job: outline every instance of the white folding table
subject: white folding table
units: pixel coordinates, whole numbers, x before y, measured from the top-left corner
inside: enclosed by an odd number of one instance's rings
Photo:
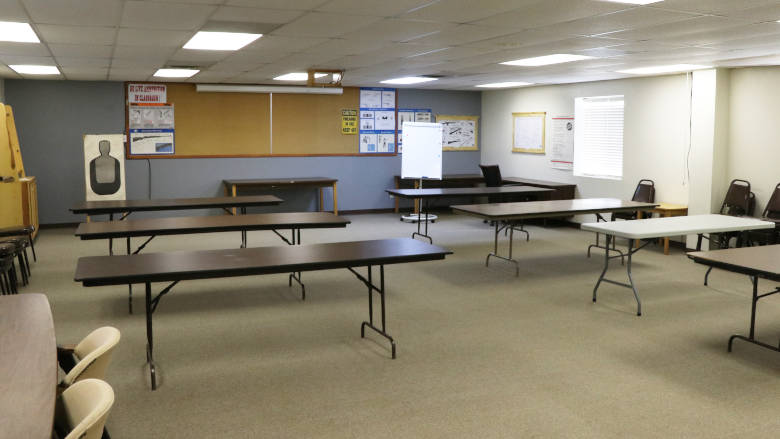
[[[582,230],[605,234],[607,243],[603,270],[593,290],[593,302],[596,302],[598,289],[602,281],[631,289],[637,302],[637,315],[641,317],[641,302],[631,274],[632,255],[650,242],[650,240],[634,248],[634,241],[638,240],[660,238],[670,236],[696,234],[700,236],[704,234],[731,232],[744,232],[751,230],[773,228],[775,223],[747,217],[740,217],[712,214],[702,215],[641,219],[636,220],[593,223],[586,223],[581,225]],[[623,255],[610,256],[610,241],[617,238],[625,238],[629,240],[626,267],[629,283],[620,282],[605,278],[609,265],[609,259]]]

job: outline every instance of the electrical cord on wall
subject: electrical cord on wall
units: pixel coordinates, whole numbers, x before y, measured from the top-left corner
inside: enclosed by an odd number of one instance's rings
[[[693,95],[692,72],[686,72],[686,84],[688,88],[689,94],[689,113],[688,136],[688,148],[685,159],[686,175],[683,180],[683,186],[685,186],[686,182],[690,182],[690,157],[692,149],[692,115]]]
[[[149,157],[145,160],[147,161],[148,169],[148,199],[152,200],[152,176],[151,163]]]

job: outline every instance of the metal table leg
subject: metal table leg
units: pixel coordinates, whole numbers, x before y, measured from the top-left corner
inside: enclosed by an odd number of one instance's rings
[[[413,239],[417,236],[423,237],[429,240],[432,245],[433,241],[432,237],[428,235],[428,226],[429,210],[428,199],[423,199],[424,203],[423,202],[423,207],[425,219],[425,232],[421,234],[421,215],[419,211],[417,213],[418,218],[417,225],[417,232],[412,232],[412,237]]]
[[[641,301],[633,281],[631,269],[632,263],[632,255],[649,243],[648,241],[635,249],[633,247],[633,239],[629,240],[627,256],[627,262],[626,267],[629,283],[620,282],[605,278],[605,275],[609,267],[609,260],[618,257],[622,257],[622,255],[610,256],[610,241],[615,238],[609,234],[605,234],[606,244],[604,262],[604,267],[600,276],[594,288],[592,300],[595,304],[597,300],[597,292],[599,287],[602,282],[605,282],[631,289],[637,303],[637,316],[642,316]]]
[[[758,295],[758,276],[750,276],[753,287],[752,294],[751,314],[749,336],[747,337],[737,334],[730,336],[728,343],[728,352],[732,352],[732,347],[734,339],[740,339],[774,351],[780,352],[780,341],[777,346],[775,346],[761,342],[755,339],[755,326],[757,302],[762,298],[779,293],[780,293],[780,288],[765,294]]]
[[[347,268],[353,273],[368,287],[369,309],[369,321],[363,321],[361,325],[361,338],[365,338],[365,328],[368,327],[389,341],[391,345],[391,355],[394,360],[396,357],[396,344],[394,340],[386,331],[386,316],[385,293],[384,270],[384,265],[379,265],[380,280],[380,284],[378,288],[373,284],[372,273],[372,266],[367,266],[368,274],[367,279],[352,268]],[[381,317],[381,329],[374,325],[373,308],[373,292],[375,291],[380,295]]]
[[[519,263],[512,258],[513,246],[513,236],[514,228],[513,224],[508,222],[503,224],[499,221],[496,221],[494,225],[494,250],[487,255],[485,263],[486,267],[489,266],[489,261],[491,257],[494,257],[505,261],[512,262],[515,266],[516,276],[519,276]],[[509,229],[509,242],[508,257],[505,257],[498,254],[498,243],[500,232],[505,229]]]

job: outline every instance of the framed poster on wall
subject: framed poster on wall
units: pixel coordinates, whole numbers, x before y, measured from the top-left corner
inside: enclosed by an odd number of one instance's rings
[[[478,150],[478,139],[479,117],[475,116],[437,115],[436,118],[437,123],[441,123],[443,127],[443,151],[471,151]]]
[[[546,112],[517,112],[512,114],[513,138],[512,152],[519,152],[541,154],[545,154],[545,124]]]

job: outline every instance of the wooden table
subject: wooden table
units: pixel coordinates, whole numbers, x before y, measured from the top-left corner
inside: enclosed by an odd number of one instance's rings
[[[628,221],[620,221],[582,224],[580,229],[606,234],[606,249],[604,267],[593,291],[593,302],[596,302],[597,291],[602,281],[632,290],[637,304],[637,315],[641,317],[641,301],[632,278],[631,270],[632,262],[632,255],[652,241],[647,241],[642,246],[634,247],[635,240],[646,240],[668,236],[695,234],[699,235],[697,247],[701,246],[701,238],[703,234],[756,230],[775,227],[773,223],[759,220],[754,218],[712,214],[674,217],[640,219]],[[628,239],[628,247],[626,267],[629,283],[619,282],[605,278],[609,265],[610,240],[611,236]]]
[[[503,184],[517,184],[552,189],[556,191],[550,195],[550,199],[554,200],[561,199],[573,199],[575,196],[576,184],[555,182],[517,177],[506,177],[502,179]],[[435,179],[423,179],[425,188],[450,187],[472,187],[481,184],[485,182],[483,175],[478,173],[469,174],[465,173],[463,174],[443,174],[441,180]],[[404,179],[399,175],[394,176],[395,189],[412,188],[419,189],[419,179]],[[399,201],[396,197],[394,212],[399,213]],[[418,205],[416,199],[415,204],[414,212],[418,213]]]
[[[238,207],[244,211],[248,207],[279,205],[284,200],[270,195],[261,195],[259,196],[223,197],[189,198],[141,200],[123,200],[91,201],[83,202],[71,208],[72,213],[89,215],[108,214],[112,220],[114,214],[125,213],[123,218],[134,212],[145,211],[183,210],[217,208],[225,209]]]
[[[324,206],[323,191],[324,187],[332,187],[333,213],[338,215],[337,200],[337,179],[326,177],[295,177],[280,179],[275,178],[261,179],[229,179],[223,180],[224,189],[226,195],[236,197],[240,189],[247,188],[263,188],[292,187],[298,186],[303,187],[313,187],[318,188],[319,202],[319,210],[322,211]]]
[[[0,436],[5,438],[50,439],[54,420],[54,412],[58,371],[54,328],[50,305],[44,294],[21,294],[17,295],[0,296],[0,369]]]
[[[600,217],[602,213],[619,212],[629,212],[639,210],[646,210],[654,207],[655,203],[644,203],[607,198],[558,200],[512,203],[495,203],[451,206],[455,212],[485,219],[494,222],[494,250],[486,256],[486,267],[491,257],[514,263],[516,270],[516,276],[519,276],[519,263],[512,257],[513,243],[513,233],[517,223],[527,219],[564,217],[582,214],[595,214]],[[508,256],[501,256],[498,252],[498,243],[500,231],[509,230],[509,245]]]
[[[768,246],[735,248],[701,252],[687,253],[688,257],[697,263],[750,276],[752,283],[752,302],[749,335],[745,336],[736,334],[731,336],[728,343],[728,351],[732,352],[732,344],[735,339],[740,339],[774,351],[780,352],[780,344],[772,345],[756,340],[755,333],[756,307],[759,299],[775,294],[780,293],[780,288],[776,287],[775,290],[758,295],[758,279],[761,278],[780,283],[780,245],[770,245]]]
[[[301,244],[301,229],[330,228],[342,228],[351,223],[348,220],[328,212],[301,212],[297,213],[277,213],[223,216],[178,217],[84,223],[78,226],[75,234],[83,240],[127,238],[127,255],[131,253],[131,237],[150,237],[131,254],[137,254],[153,239],[159,235],[175,235],[237,231],[241,232],[241,248],[247,247],[247,231],[264,230],[274,231],[287,245]],[[305,299],[305,289],[300,273],[292,273],[289,281],[295,280],[301,285],[303,298]],[[132,285],[128,285],[128,299],[129,313],[133,313]],[[290,240],[277,230],[291,230]],[[113,253],[109,245],[109,255]]]
[[[661,217],[686,216],[689,208],[685,205],[683,205],[660,202],[658,206],[648,211],[652,213],[658,213]],[[664,242],[664,254],[669,256],[669,236],[663,238]],[[639,211],[637,215],[637,219],[643,219],[643,212]],[[636,242],[635,245],[638,246],[640,242]]]
[[[147,361],[150,366],[152,389],[156,389],[156,377],[153,353],[153,339],[152,316],[162,298],[180,281],[187,280],[271,274],[346,268],[365,284],[368,290],[369,320],[361,323],[361,337],[365,337],[365,328],[370,328],[390,342],[393,359],[396,355],[395,341],[386,331],[384,264],[439,260],[452,253],[448,250],[409,238],[364,241],[344,242],[295,246],[249,248],[225,250],[186,251],[118,256],[81,257],[78,261],[74,279],[86,287],[135,283],[145,283],[145,301],[147,336]],[[381,327],[374,324],[373,292],[379,293],[380,302]],[[172,282],[153,297],[151,286],[152,282]],[[379,266],[379,284],[374,283],[373,266]],[[367,267],[366,276],[355,270],[359,267]]]
[[[420,218],[417,222],[417,232],[412,233],[412,238],[418,236],[426,238],[432,243],[432,237],[428,235],[428,219],[429,207],[428,200],[438,198],[457,197],[512,196],[517,196],[521,195],[538,199],[549,199],[550,195],[554,191],[551,189],[526,186],[502,186],[498,187],[477,187],[455,188],[407,189],[386,189],[386,192],[395,197],[400,198],[420,200],[424,201],[423,214],[417,213]],[[421,233],[421,222],[425,222],[425,232]]]

